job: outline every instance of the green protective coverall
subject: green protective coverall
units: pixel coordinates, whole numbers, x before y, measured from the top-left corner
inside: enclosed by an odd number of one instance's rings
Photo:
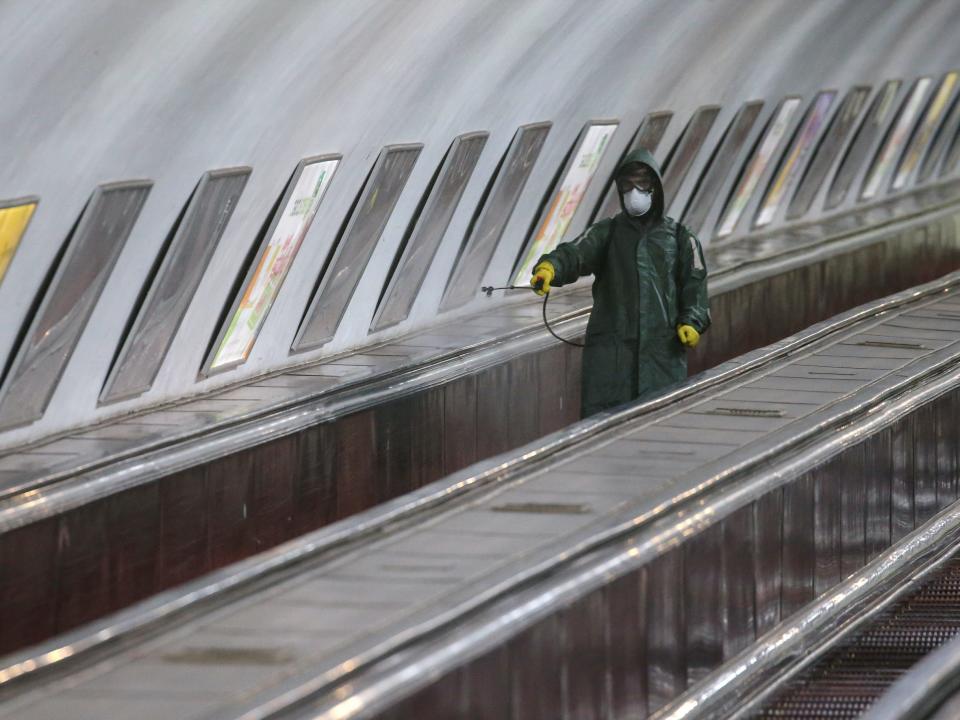
[[[594,274],[593,305],[587,328],[582,373],[582,417],[650,394],[687,378],[686,350],[676,335],[678,325],[689,325],[702,334],[711,325],[705,267],[700,241],[686,227],[664,215],[664,195],[659,167],[649,152],[641,148],[627,154],[618,167],[618,175],[632,162],[648,165],[655,177],[651,210],[638,218],[623,212],[593,224],[575,240],[561,244],[538,260],[551,262],[555,271],[552,286],[572,283],[582,276]]]

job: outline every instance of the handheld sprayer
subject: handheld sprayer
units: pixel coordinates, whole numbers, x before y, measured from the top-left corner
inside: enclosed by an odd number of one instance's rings
[[[543,324],[551,335],[562,342],[575,347],[584,347],[584,344],[569,340],[560,336],[554,331],[549,322],[547,315],[547,306],[549,295],[549,291],[543,295],[542,312]],[[537,291],[542,288],[543,283],[543,279],[538,279],[536,286],[517,286],[513,285],[501,287],[485,286],[481,288],[481,291],[491,298],[493,291],[512,290],[524,290]]]

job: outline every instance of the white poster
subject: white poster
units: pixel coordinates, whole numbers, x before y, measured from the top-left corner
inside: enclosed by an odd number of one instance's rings
[[[904,187],[912,171],[919,163],[921,155],[928,145],[951,96],[958,77],[958,72],[951,72],[945,76],[934,99],[929,108],[923,122],[897,172],[892,186],[895,191]]]
[[[757,226],[769,224],[773,219],[789,188],[793,183],[803,163],[828,116],[829,110],[836,95],[836,91],[826,91],[818,95],[785,162],[781,168],[763,203],[756,221]]]
[[[861,199],[870,199],[876,196],[883,180],[907,139],[915,119],[921,108],[926,91],[932,81],[928,76],[919,80],[916,84],[907,103],[896,122],[896,126],[888,138],[872,168],[868,179],[861,194]]]
[[[311,163],[304,167],[289,200],[284,208],[256,268],[247,285],[211,362],[211,369],[242,363],[246,360],[313,219],[322,198],[339,163],[338,158]]]
[[[800,98],[789,98],[782,103],[770,128],[752,159],[729,205],[720,227],[716,234],[722,236],[732,233],[755,190],[766,168],[772,159],[775,151],[789,127],[793,113],[800,107]]]
[[[616,124],[597,124],[589,127],[584,134],[571,163],[557,190],[530,246],[517,271],[513,284],[522,284],[527,282],[538,259],[555,248],[561,241],[594,175],[612,136],[617,128]]]

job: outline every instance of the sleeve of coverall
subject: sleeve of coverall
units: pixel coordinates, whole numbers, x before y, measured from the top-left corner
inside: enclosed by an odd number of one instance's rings
[[[690,325],[700,333],[706,331],[711,322],[707,284],[707,271],[700,242],[693,233],[681,224],[680,229],[681,261],[678,290],[680,311],[679,324]]]
[[[602,263],[609,237],[611,223],[606,219],[590,226],[586,231],[572,241],[560,244],[551,252],[542,256],[537,262],[549,261],[556,271],[552,286],[560,286],[574,282],[580,277],[595,273]]]

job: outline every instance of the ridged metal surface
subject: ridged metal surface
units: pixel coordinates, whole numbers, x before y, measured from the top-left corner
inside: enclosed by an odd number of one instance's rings
[[[953,638],[960,630],[960,558],[953,558],[937,576],[929,580],[918,590],[878,616],[870,627],[833,649],[805,672],[787,685],[777,698],[761,711],[751,716],[760,720],[805,720],[816,718],[847,720],[858,718],[904,674],[922,658]]]

